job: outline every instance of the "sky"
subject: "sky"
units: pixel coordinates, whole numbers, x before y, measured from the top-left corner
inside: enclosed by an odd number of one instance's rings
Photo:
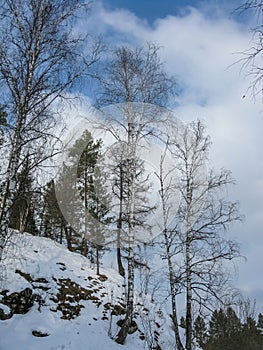
[[[257,299],[257,307],[263,311],[263,282],[262,278],[263,254],[263,150],[262,143],[263,121],[263,104],[260,96],[255,101],[248,90],[251,78],[238,62],[243,57],[241,53],[253,46],[251,29],[255,24],[252,13],[238,15],[234,10],[241,5],[241,1],[212,1],[154,0],[150,1],[132,0],[103,0],[95,1],[91,14],[79,23],[79,30],[87,30],[103,38],[104,42],[111,47],[126,45],[138,46],[150,41],[160,45],[160,56],[168,73],[176,77],[181,92],[175,97],[173,106],[176,116],[185,122],[201,119],[207,125],[207,131],[213,142],[211,149],[209,166],[216,168],[222,167],[231,170],[237,184],[229,192],[229,198],[240,201],[240,212],[246,216],[244,222],[231,227],[229,234],[240,242],[241,253],[247,258],[238,260],[235,284],[249,297]]]

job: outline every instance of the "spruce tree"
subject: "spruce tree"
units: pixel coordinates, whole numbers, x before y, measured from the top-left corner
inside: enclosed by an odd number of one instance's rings
[[[54,180],[50,180],[45,187],[43,198],[43,211],[41,217],[41,233],[45,236],[60,242],[61,244],[63,241],[63,230],[65,223],[63,216],[59,208],[57,201],[54,184]],[[71,251],[69,244],[68,247]]]
[[[196,340],[198,345],[202,348],[203,348],[207,340],[207,328],[204,320],[200,315],[195,319],[194,324],[194,336]]]
[[[84,208],[84,232],[82,229],[82,234],[81,253],[87,257],[88,252],[88,248],[87,244],[89,240],[88,219],[88,213],[90,204],[94,191],[93,181],[95,165],[97,164],[98,158],[100,154],[100,149],[102,144],[101,140],[94,141],[92,136],[89,131],[85,130],[81,136],[74,144],[69,151],[69,156],[72,161],[75,167],[77,162],[77,184],[78,191],[83,202]]]
[[[84,215],[84,211],[82,207],[82,200],[80,196],[76,187],[76,175],[74,171],[74,166],[63,164],[61,171],[55,183],[54,190],[54,195],[55,195],[59,211],[63,221],[62,223],[67,243],[67,246],[70,251],[82,251],[82,238],[81,238],[83,222],[82,218]]]
[[[262,329],[263,329],[263,317],[262,313],[259,313],[258,318],[257,326]]]
[[[100,259],[102,249],[105,243],[105,239],[107,231],[107,225],[112,221],[109,216],[110,208],[110,199],[109,194],[105,185],[106,181],[106,175],[103,169],[101,152],[102,140],[94,140],[90,132],[85,130],[82,135],[78,138],[69,150],[67,163],[64,163],[55,185],[57,201],[67,229],[67,242],[71,241],[70,245],[73,249],[90,258],[92,263],[96,263],[97,269],[97,273],[99,273]]]
[[[230,337],[237,333],[241,331],[241,323],[234,310],[230,307],[228,307],[225,314],[226,314],[226,336],[228,336]]]
[[[10,209],[10,218],[9,227],[16,229],[21,233],[25,231],[29,232],[36,235],[38,231],[35,220],[34,197],[36,197],[36,194],[34,186],[34,180],[31,174],[30,169],[30,159],[28,155],[26,155],[21,171],[17,175],[18,180],[18,184],[17,189],[14,195],[14,201],[12,206]]]
[[[203,350],[263,350],[263,336],[257,326],[255,321],[252,317],[248,317],[245,323],[241,324],[240,320],[233,309],[230,307],[224,312],[221,308],[219,311],[215,310],[211,317],[210,323],[209,336],[207,342],[203,346]]]
[[[91,189],[90,194],[90,199],[88,205],[89,218],[88,223],[88,230],[91,243],[91,246],[95,249],[97,274],[99,274],[100,260],[100,256],[104,246],[106,242],[107,237],[110,241],[108,226],[113,220],[113,218],[110,214],[110,206],[111,200],[108,192],[105,185],[106,179],[106,175],[103,171],[101,166],[99,165],[95,167],[90,186]],[[100,158],[97,162],[101,162]]]
[[[210,338],[216,339],[226,336],[227,331],[226,328],[227,321],[226,316],[223,310],[222,311],[221,307],[219,311],[215,310],[212,314],[209,324],[209,328]]]

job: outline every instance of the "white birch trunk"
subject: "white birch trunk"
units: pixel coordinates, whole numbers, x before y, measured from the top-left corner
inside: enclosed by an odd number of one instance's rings
[[[169,242],[168,231],[168,214],[169,208],[166,206],[168,205],[167,200],[167,194],[169,197],[169,193],[167,193],[170,189],[165,187],[164,182],[165,176],[163,173],[163,162],[165,157],[165,153],[161,158],[160,165],[160,174],[156,174],[159,180],[160,184],[160,193],[162,208],[162,215],[163,225],[162,229],[164,237],[166,256],[168,268],[171,299],[172,317],[173,324],[176,344],[178,350],[184,350],[183,344],[182,344],[179,331],[178,317],[177,312],[176,293],[176,289],[174,275],[174,271],[172,261],[171,243]]]

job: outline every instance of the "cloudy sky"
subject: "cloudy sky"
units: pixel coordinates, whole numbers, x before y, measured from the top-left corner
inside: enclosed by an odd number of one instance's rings
[[[238,278],[235,283],[252,298],[257,298],[257,307],[263,311],[263,280],[262,276],[263,258],[263,151],[261,138],[263,131],[263,104],[260,96],[255,101],[247,89],[250,84],[251,77],[246,75],[247,71],[241,71],[241,64],[235,63],[243,57],[240,53],[252,46],[251,35],[251,28],[255,25],[252,13],[239,15],[233,11],[240,5],[242,1],[163,0],[106,0],[102,1],[94,1],[93,11],[88,18],[82,20],[81,26],[102,37],[106,43],[112,47],[122,44],[140,45],[146,41],[153,41],[161,46],[160,55],[168,72],[176,77],[181,93],[175,98],[173,106],[177,117],[186,122],[199,118],[205,122],[213,143],[211,151],[211,166],[217,168],[224,167],[231,170],[237,182],[236,188],[229,190],[229,196],[240,201],[241,211],[245,216],[245,222],[231,227],[230,234],[241,243],[241,253],[246,256],[247,261],[242,260],[238,262]]]

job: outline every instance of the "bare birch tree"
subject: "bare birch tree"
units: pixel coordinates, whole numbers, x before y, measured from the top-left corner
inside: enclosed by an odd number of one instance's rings
[[[222,301],[229,291],[228,287],[229,275],[224,265],[224,261],[230,261],[239,256],[238,245],[232,240],[225,237],[224,232],[232,222],[242,220],[238,210],[238,203],[224,199],[226,187],[234,182],[230,172],[223,169],[217,173],[206,169],[206,162],[210,143],[209,138],[205,135],[203,124],[198,121],[186,126],[181,132],[176,131],[169,139],[169,148],[175,159],[176,179],[167,181],[168,173],[163,172],[163,158],[161,159],[160,170],[158,176],[160,183],[160,196],[163,207],[163,232],[165,251],[168,266],[172,311],[172,317],[177,347],[181,350],[191,350],[193,341],[193,305],[197,304],[200,308],[211,308],[213,300]],[[184,346],[180,336],[178,324],[177,299],[180,294],[185,294],[185,322],[186,342]],[[180,194],[180,204],[176,213],[171,213],[173,207],[169,197]]]
[[[168,140],[163,154],[160,159],[160,164],[159,173],[155,173],[159,181],[159,192],[162,208],[162,218],[160,228],[162,232],[165,250],[164,255],[167,261],[167,265],[168,269],[171,304],[172,313],[171,313],[175,336],[175,339],[178,350],[183,350],[184,348],[180,338],[179,329],[177,305],[176,297],[179,293],[180,289],[173,260],[176,255],[180,253],[180,245],[175,244],[175,240],[174,233],[170,226],[171,224],[171,219],[173,215],[175,216],[173,199],[175,195],[175,191],[173,179],[175,167],[166,170],[164,165],[167,154],[168,148]]]
[[[263,68],[262,64],[263,50],[263,0],[247,0],[236,9],[236,12],[242,15],[243,13],[248,14],[252,14],[252,16],[255,20],[256,24],[251,28],[252,36],[251,43],[251,47],[241,53],[242,57],[239,61],[242,65],[242,69],[251,79],[250,85],[248,88],[248,92],[250,89],[253,98],[257,98],[258,95],[263,95],[263,86],[262,88],[263,76],[262,72]]]
[[[125,211],[127,227],[126,239],[128,252],[127,291],[126,314],[125,318],[115,340],[122,345],[125,341],[130,328],[133,317],[134,287],[134,247],[139,226],[135,224],[138,213],[136,210],[136,201],[140,200],[140,190],[136,182],[136,172],[138,169],[138,154],[141,146],[141,142],[148,137],[153,136],[153,130],[160,119],[160,111],[159,106],[166,104],[167,100],[173,91],[174,83],[173,79],[170,79],[164,71],[163,66],[158,57],[158,47],[152,44],[149,44],[144,47],[133,49],[122,47],[116,50],[113,55],[113,59],[108,63],[102,78],[102,93],[98,103],[99,107],[115,104],[113,108],[103,109],[102,114],[106,128],[107,132],[112,135],[115,142],[125,145],[125,164],[127,176],[125,183],[126,188],[121,189],[129,194],[126,203],[120,203],[120,212],[119,218],[122,220]],[[123,201],[123,196],[119,195],[119,199]],[[118,229],[120,229],[120,221],[118,221]],[[145,209],[140,208],[145,214]]]
[[[1,232],[0,239],[0,260],[7,236],[8,218],[9,209],[12,204],[14,192],[17,181],[16,176],[20,163],[20,159],[24,149],[36,145],[43,135],[50,141],[52,120],[52,108],[55,102],[63,96],[97,59],[97,48],[93,49],[91,55],[86,60],[82,60],[81,49],[82,39],[73,35],[74,15],[88,7],[84,2],[77,0],[7,0],[1,2],[0,17],[1,28],[0,33],[0,82],[7,111],[13,129],[11,149],[8,159],[5,184],[1,200],[0,223]]]

